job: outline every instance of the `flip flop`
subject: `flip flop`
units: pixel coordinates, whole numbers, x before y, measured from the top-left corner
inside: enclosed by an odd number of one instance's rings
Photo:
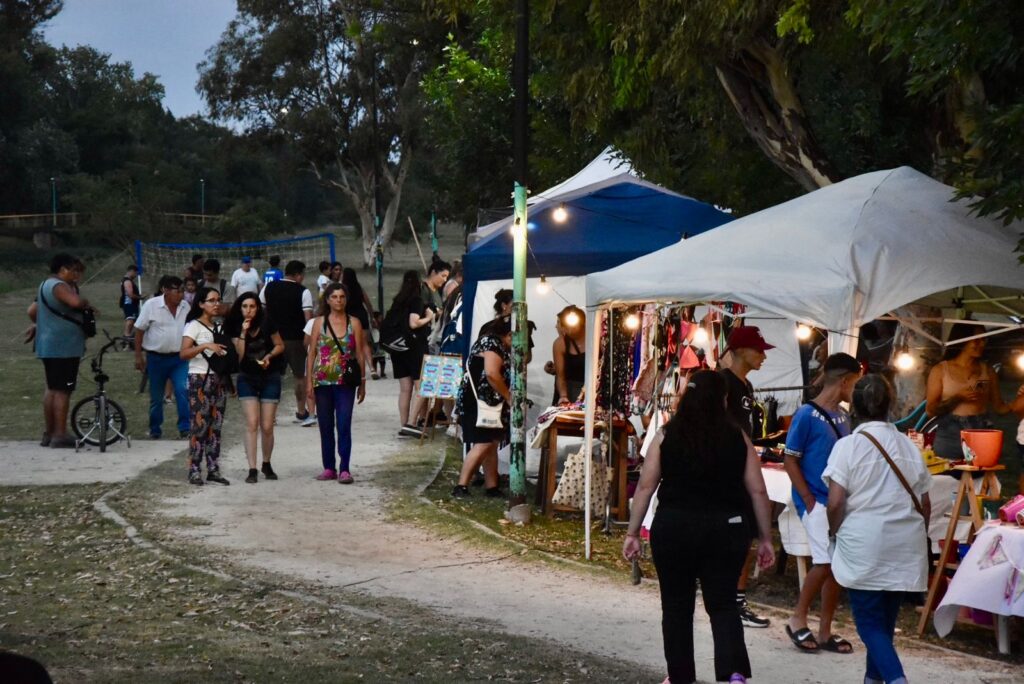
[[[836,635],[831,635],[827,641],[820,645],[821,649],[832,652],[842,654],[849,654],[853,652],[852,644],[845,639]]]
[[[809,653],[816,653],[821,649],[813,634],[808,628],[801,628],[795,632],[786,624],[785,629],[786,633],[799,651]]]

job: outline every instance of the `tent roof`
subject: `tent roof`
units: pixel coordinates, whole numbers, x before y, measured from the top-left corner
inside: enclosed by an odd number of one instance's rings
[[[588,278],[588,304],[666,300],[683,301],[735,301],[834,330],[853,328],[906,304],[927,298],[935,305],[952,304],[957,288],[975,285],[1018,293],[1024,286],[1024,273],[1014,251],[1024,226],[1018,222],[1008,226],[973,215],[966,201],[953,201],[953,189],[907,166],[858,176],[739,219],[720,230],[711,231]],[[969,299],[974,290],[963,293]]]
[[[531,196],[528,200],[528,206],[546,199],[560,196],[580,189],[614,176],[626,174],[637,177],[629,160],[619,154],[613,146],[609,145],[594,159],[573,176],[555,185],[540,193]]]
[[[611,267],[677,242],[684,237],[698,234],[731,220],[731,216],[709,205],[669,191],[628,174],[621,175],[565,193],[555,200],[546,199],[530,208],[528,225],[531,254],[527,270],[533,275],[582,275]],[[511,277],[513,241],[509,229],[513,220],[509,217],[488,227],[486,236],[471,245],[464,258],[467,279],[482,280]],[[553,220],[552,212],[563,203],[569,212],[569,219],[560,225]]]

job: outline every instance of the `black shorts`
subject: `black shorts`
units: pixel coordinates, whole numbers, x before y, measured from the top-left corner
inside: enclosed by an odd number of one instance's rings
[[[80,361],[80,357],[70,357],[66,358],[42,358],[45,374],[47,389],[71,393],[76,389],[78,372]]]
[[[126,320],[135,320],[138,318],[140,311],[140,306],[137,301],[133,301],[129,304],[122,304],[121,306]]]
[[[284,354],[288,365],[294,378],[305,378],[307,358],[307,348],[302,340],[283,340],[285,349]]]
[[[424,356],[424,352],[420,349],[412,349],[408,351],[400,353],[390,353],[393,369],[393,377],[399,379],[408,377],[415,381],[419,381]]]

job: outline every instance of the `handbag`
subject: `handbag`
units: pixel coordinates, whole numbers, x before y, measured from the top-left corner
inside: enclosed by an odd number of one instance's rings
[[[925,529],[925,548],[926,552],[925,557],[928,558],[931,553],[931,544],[928,534],[928,518],[920,501],[910,485],[901,471],[896,465],[889,454],[875,437],[866,431],[861,431],[861,434],[868,438],[876,448],[882,455],[896,476],[903,487],[909,495],[915,509],[921,516],[923,520]]]
[[[239,357],[232,341],[225,331],[222,325],[216,323],[214,328],[209,327],[197,320],[199,324],[211,333],[214,343],[223,345],[225,354],[209,354],[204,350],[201,354],[208,364],[208,373],[213,372],[224,379],[239,371]]]
[[[466,365],[466,374],[475,398],[477,407],[477,412],[476,427],[488,429],[500,429],[504,427],[502,418],[503,402],[495,406],[491,406],[485,402],[480,401],[467,360]]]
[[[362,370],[358,361],[358,354],[356,354],[354,363],[351,355],[346,364],[341,377],[341,385],[347,387],[358,388],[362,382]],[[332,327],[329,320],[329,316],[324,316],[324,323],[327,329],[334,341],[340,353],[341,348],[341,344]]]

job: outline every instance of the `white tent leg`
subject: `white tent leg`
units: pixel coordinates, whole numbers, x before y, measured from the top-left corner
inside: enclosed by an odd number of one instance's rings
[[[585,508],[584,512],[585,530],[585,559],[591,560],[591,490],[590,483],[592,463],[592,455],[596,402],[598,364],[597,355],[600,344],[601,327],[604,312],[600,310],[593,311],[587,310],[587,324],[591,334],[587,335],[585,364],[586,364],[584,443],[585,459]]]

